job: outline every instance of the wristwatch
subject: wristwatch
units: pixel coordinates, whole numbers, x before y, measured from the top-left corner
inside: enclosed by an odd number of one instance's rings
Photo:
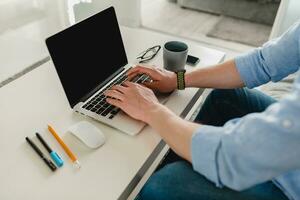
[[[185,74],[186,70],[181,70],[176,72],[177,76],[177,89],[180,90],[184,90],[185,88]]]

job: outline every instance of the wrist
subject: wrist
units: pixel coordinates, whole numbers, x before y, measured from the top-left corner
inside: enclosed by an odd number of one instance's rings
[[[161,104],[157,102],[157,103],[152,104],[150,108],[149,106],[148,112],[146,113],[145,122],[151,126],[153,127],[157,122],[161,122],[161,118],[164,118],[166,114],[170,114],[171,113],[168,108]]]
[[[173,90],[176,90],[177,88],[177,75],[174,71],[172,74],[171,81]]]
[[[191,85],[191,72],[187,73],[185,75],[185,87],[190,87]]]

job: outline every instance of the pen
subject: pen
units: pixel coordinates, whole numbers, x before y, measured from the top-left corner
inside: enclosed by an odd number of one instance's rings
[[[26,136],[26,140],[29,144],[40,157],[52,171],[55,171],[57,168],[56,167],[50,159],[46,158],[40,149],[27,137]]]
[[[60,167],[63,165],[63,161],[56,152],[51,149],[50,147],[45,141],[39,133],[36,133],[36,135],[39,140],[43,145],[49,153],[51,157],[59,168]]]
[[[75,155],[74,155],[70,149],[58,135],[54,129],[49,125],[48,124],[48,129],[50,132],[58,142],[61,146],[72,161],[74,165],[78,168],[80,168],[81,167],[79,162]]]

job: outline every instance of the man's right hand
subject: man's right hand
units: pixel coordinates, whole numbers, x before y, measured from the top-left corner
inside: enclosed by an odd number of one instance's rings
[[[152,82],[147,82],[142,84],[149,88],[160,92],[167,93],[172,91],[176,89],[177,87],[177,78],[175,73],[161,68],[155,67],[145,66],[141,66],[139,65],[129,70],[127,73],[129,80],[139,74],[147,74],[152,80]]]

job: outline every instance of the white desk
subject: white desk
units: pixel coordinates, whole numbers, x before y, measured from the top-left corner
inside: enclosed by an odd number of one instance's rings
[[[91,200],[98,199],[124,199],[140,178],[136,176],[151,163],[151,158],[158,149],[161,138],[148,126],[138,135],[134,137],[129,136],[98,122],[89,119],[79,114],[73,113],[69,106],[61,85],[55,72],[52,62],[47,62],[38,68],[0,89],[0,156],[1,160],[0,169],[0,199],[7,200],[15,200],[20,199],[29,200],[66,199],[78,200],[87,199]],[[144,30],[122,28],[123,39],[129,60],[133,59],[138,53],[156,44],[162,44],[170,40],[181,39]],[[103,130],[107,139],[106,145],[96,150],[89,150],[75,138],[66,132],[67,127],[81,120],[88,120]],[[26,136],[33,137],[37,130],[50,145],[65,160],[65,165],[53,174],[24,140]],[[199,66],[209,65],[217,63],[224,57],[224,53],[201,47],[191,41],[183,40],[189,45],[191,54],[199,56],[201,60]],[[199,90],[195,89],[188,89],[184,91],[175,92],[166,105],[177,114],[181,113]],[[78,157],[82,165],[81,170],[75,170],[72,166],[70,161],[62,149],[46,129],[48,123],[52,124],[57,131]],[[162,50],[153,62],[162,65]],[[34,136],[34,141],[41,146]]]

